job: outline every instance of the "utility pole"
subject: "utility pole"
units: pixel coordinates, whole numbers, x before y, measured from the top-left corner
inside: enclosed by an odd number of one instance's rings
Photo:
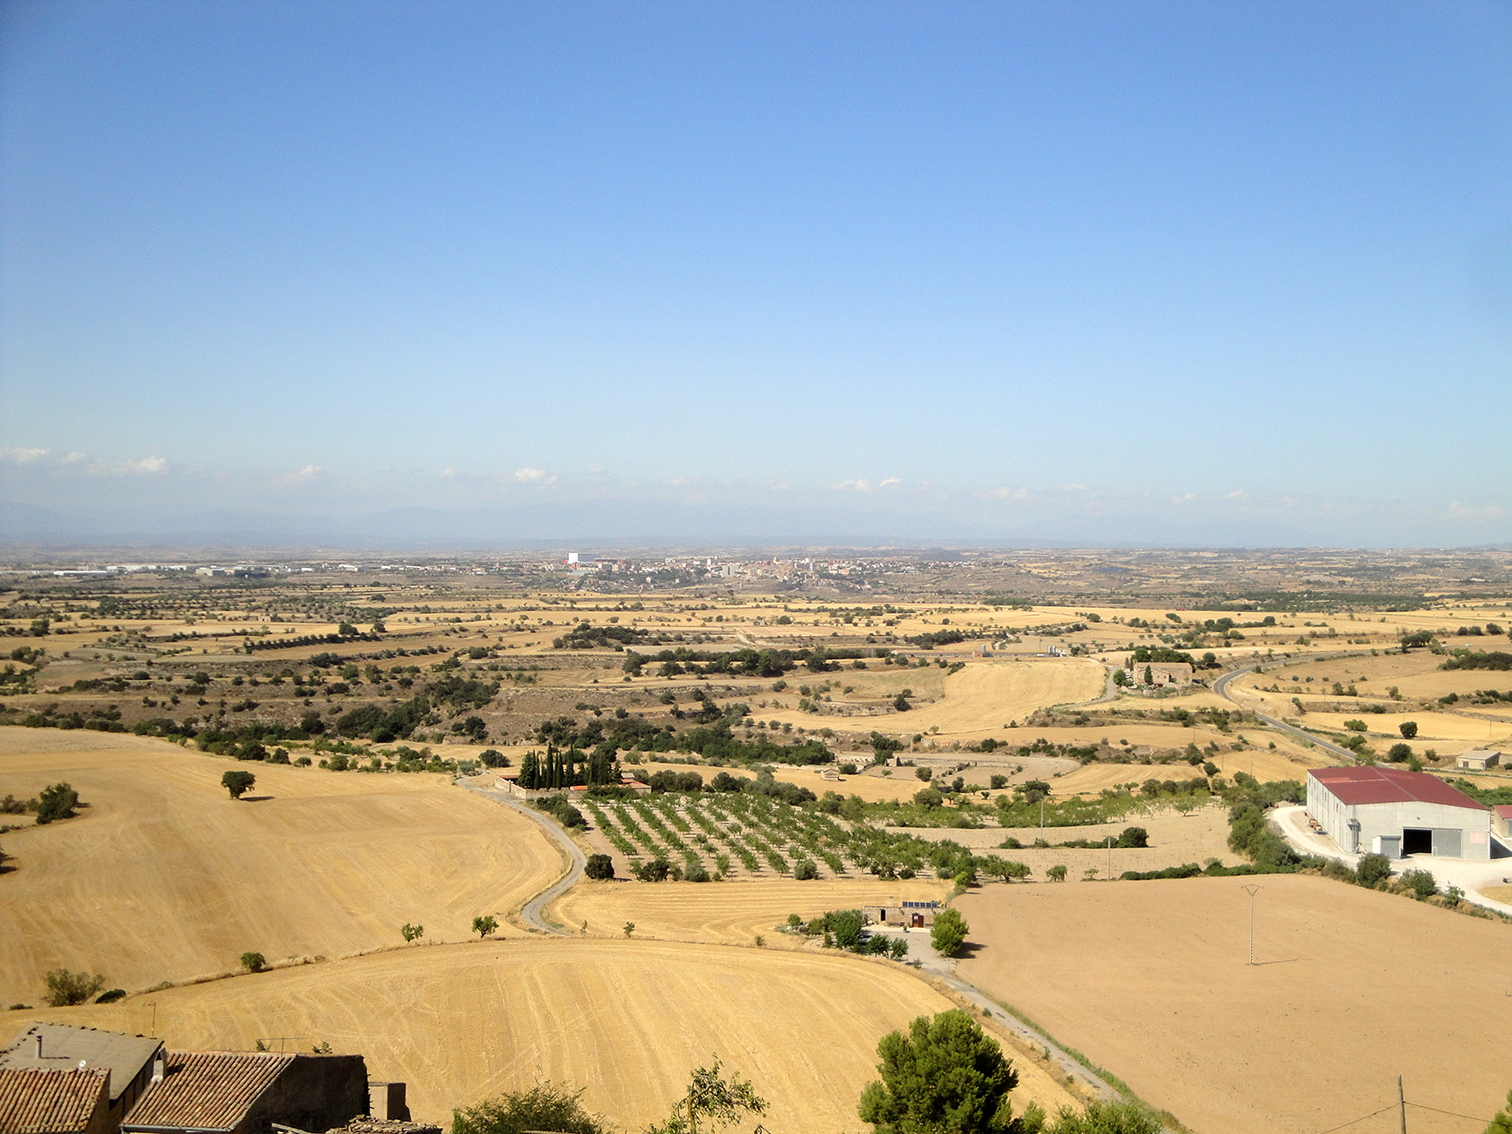
[[[1110,881],[1112,877],[1111,864],[1111,833],[1107,837],[1107,853],[1108,859],[1107,876]]]
[[[1254,954],[1254,901],[1256,893],[1263,887],[1256,884],[1245,884],[1241,887],[1249,894],[1250,900],[1249,951],[1249,963],[1252,967],[1255,963]]]
[[[1406,1134],[1405,1107],[1402,1082],[1402,1078],[1399,1074],[1398,1079],[1399,1111],[1401,1134]]]

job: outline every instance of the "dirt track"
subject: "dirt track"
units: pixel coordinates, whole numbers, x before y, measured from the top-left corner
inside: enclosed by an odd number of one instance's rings
[[[1068,886],[988,887],[957,899],[979,947],[957,972],[1025,1013],[1057,1039],[1118,1073],[1145,1099],[1169,1110],[1198,1134],[1266,1134],[1328,1130],[1395,1101],[1396,1074],[1403,1074],[1409,1101],[1488,1119],[1504,1102],[1512,1077],[1502,1043],[1512,988],[1512,928],[1310,876],[1258,877],[1254,968],[1247,964],[1249,901],[1238,878]],[[1417,1134],[1461,1134],[1478,1126],[1413,1109],[1410,1128]],[[1395,1114],[1349,1127],[1370,1134],[1397,1130]]]

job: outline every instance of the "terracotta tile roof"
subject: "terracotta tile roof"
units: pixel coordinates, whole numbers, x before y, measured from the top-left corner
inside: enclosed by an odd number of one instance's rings
[[[202,1130],[232,1131],[243,1119],[251,1107],[296,1057],[293,1053],[206,1052],[168,1052],[165,1080],[149,1087],[122,1124],[124,1132],[143,1127],[165,1127]]]
[[[1308,773],[1343,803],[1349,805],[1408,802],[1419,802],[1467,809],[1486,813],[1488,808],[1434,776],[1428,774],[1375,766],[1315,768]]]
[[[47,1070],[28,1068],[0,1069],[0,1134],[69,1134],[86,1130],[96,1109],[107,1105],[109,1071],[102,1069]]]
[[[74,1069],[81,1060],[96,1069],[109,1069],[111,1073],[111,1100],[117,1100],[163,1045],[160,1039],[76,1026],[37,1021],[28,1026],[0,1051],[0,1068],[22,1068],[60,1070]],[[37,1055],[39,1038],[41,1042],[41,1054]]]

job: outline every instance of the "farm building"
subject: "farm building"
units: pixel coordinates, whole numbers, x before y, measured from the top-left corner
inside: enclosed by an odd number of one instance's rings
[[[156,1077],[121,1127],[122,1134],[273,1134],[273,1123],[320,1132],[341,1126],[369,1110],[369,1087],[362,1055],[320,1055],[264,1052],[168,1052],[162,1078]]]
[[[154,1064],[162,1056],[164,1045],[161,1039],[39,1021],[28,1026],[0,1051],[0,1069],[72,1070],[81,1066],[108,1073],[109,1083],[107,1102],[108,1122],[112,1129],[118,1126],[147,1088],[155,1069]]]
[[[1499,766],[1501,762],[1502,753],[1498,750],[1479,748],[1473,748],[1463,753],[1456,758],[1456,765],[1457,769],[1474,770],[1484,770]]]
[[[907,928],[920,928],[932,926],[939,906],[938,901],[905,901],[886,905],[862,906],[863,921],[868,924]]]
[[[1155,662],[1131,662],[1127,672],[1134,684],[1157,688],[1172,686],[1183,687],[1191,684],[1194,669],[1189,663]]]
[[[111,1076],[109,1069],[74,1068],[69,1069],[0,1068],[0,1134],[115,1134],[117,1128],[110,1115],[109,1093]]]
[[[1318,768],[1309,772],[1307,784],[1307,811],[1343,850],[1350,853],[1380,852],[1394,859],[1416,854],[1488,860],[1491,856],[1491,810],[1429,774],[1372,766]]]
[[[1512,805],[1498,805],[1492,808],[1493,814],[1492,824],[1493,830],[1504,841],[1512,842]]]

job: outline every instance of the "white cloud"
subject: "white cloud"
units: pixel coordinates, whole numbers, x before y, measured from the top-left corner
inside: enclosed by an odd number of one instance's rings
[[[863,479],[846,480],[839,483],[836,488],[843,491],[854,491],[864,493],[872,491],[873,486],[869,481]]]
[[[297,471],[276,477],[272,483],[278,487],[293,487],[314,482],[322,478],[323,470],[321,466],[313,464],[307,464]]]
[[[1228,493],[1226,497],[1227,499],[1234,500],[1246,498],[1246,492],[1242,489],[1237,489]]]
[[[540,469],[522,468],[515,471],[514,476],[517,482],[528,484],[548,485],[553,484],[558,480],[557,476]]]
[[[30,464],[41,460],[49,455],[50,450],[43,448],[30,448],[6,447],[0,449],[0,460],[18,464]]]
[[[1499,518],[1505,514],[1505,510],[1499,505],[1494,503],[1482,506],[1472,506],[1457,501],[1450,504],[1448,511],[1455,519],[1492,519]]]
[[[458,475],[456,469],[452,468],[444,468],[438,474],[441,479],[453,479]]]
[[[899,477],[888,477],[880,482],[878,486],[880,489],[884,489],[901,486],[903,482]]]

